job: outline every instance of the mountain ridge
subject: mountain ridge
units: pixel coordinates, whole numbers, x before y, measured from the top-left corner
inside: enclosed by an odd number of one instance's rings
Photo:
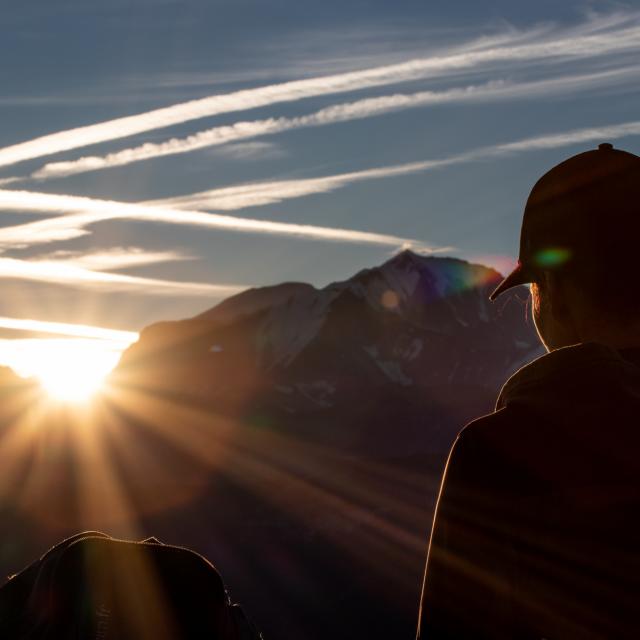
[[[262,412],[283,423],[293,416],[310,424],[315,418],[332,423],[322,429],[331,432],[337,423],[357,432],[364,413],[357,400],[373,393],[372,406],[385,402],[415,426],[418,416],[441,414],[440,398],[444,399],[452,418],[441,446],[449,442],[454,420],[463,421],[490,409],[496,393],[507,375],[540,352],[539,342],[531,324],[525,321],[525,305],[514,291],[493,305],[487,298],[502,277],[496,270],[450,257],[422,256],[406,250],[377,266],[359,271],[351,277],[319,288],[304,283],[292,282],[247,290],[192,318],[154,324],[141,331],[140,340],[125,352],[113,376],[167,392],[232,415]],[[463,388],[467,397],[453,399]]]

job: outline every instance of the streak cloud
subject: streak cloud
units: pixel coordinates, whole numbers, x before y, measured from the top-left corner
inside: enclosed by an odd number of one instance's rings
[[[23,331],[77,337],[98,339],[127,344],[134,342],[138,339],[138,333],[136,332],[111,329],[90,325],[54,322],[31,319],[0,317],[0,328]]]
[[[406,109],[453,102],[477,102],[507,99],[525,99],[535,96],[544,96],[553,93],[566,93],[614,82],[628,82],[630,77],[637,76],[640,70],[637,66],[618,70],[575,76],[569,76],[524,83],[509,83],[502,81],[492,81],[481,85],[450,89],[442,92],[424,91],[411,94],[398,94],[364,99],[349,103],[332,105],[311,114],[294,118],[271,118],[264,120],[239,122],[232,125],[216,127],[196,133],[182,139],[175,138],[159,143],[149,143],[100,156],[89,156],[69,161],[50,163],[31,174],[30,178],[41,180],[65,177],[81,173],[112,168],[172,155],[192,152],[208,147],[226,144],[265,135],[270,135],[303,128],[323,126],[378,116]],[[7,178],[12,182],[19,178]]]
[[[150,202],[146,204],[179,208],[196,208],[210,210],[238,210],[251,207],[273,204],[300,197],[316,194],[328,193],[358,182],[412,174],[492,157],[497,157],[537,150],[557,148],[582,143],[640,135],[640,120],[626,123],[583,128],[560,133],[553,133],[526,138],[518,141],[479,148],[444,158],[376,168],[316,178],[253,183],[221,188]]]
[[[33,192],[0,190],[0,210],[60,215],[59,219],[49,219],[0,229],[0,246],[25,246],[79,237],[88,233],[83,227],[105,220],[126,219],[149,222],[213,228],[237,232],[271,234],[334,241],[399,247],[407,243],[423,244],[415,240],[389,235],[356,230],[260,220],[195,211],[166,208],[67,195],[48,194]]]
[[[191,207],[232,210],[275,203],[314,194],[331,192],[357,182],[413,174],[460,164],[543,149],[557,148],[586,142],[640,135],[640,120],[626,123],[590,127],[526,138],[516,141],[474,149],[447,157],[316,178],[250,184],[213,190],[145,204],[136,204],[67,195],[47,194],[35,192],[0,190],[0,211],[51,214],[57,217],[0,229],[0,247],[22,247],[76,238],[90,233],[86,227],[101,221],[120,219],[213,228],[227,231],[299,236],[308,238],[398,247],[409,246],[422,251],[442,252],[453,248],[431,246],[420,240],[354,230],[277,222],[195,211]]]
[[[618,53],[640,51],[640,35],[639,14],[634,12],[615,19],[605,17],[590,20],[577,27],[562,29],[531,42],[516,32],[512,41],[496,46],[470,43],[426,57],[395,64],[327,76],[292,81],[203,98],[120,118],[50,134],[0,149],[0,167],[94,144],[110,141],[203,118],[319,96],[356,91],[369,88],[434,77],[502,62],[562,61],[586,59]]]
[[[169,295],[184,295],[218,297],[233,295],[246,288],[246,285],[224,285],[204,283],[173,281],[91,270],[65,261],[60,262],[53,260],[23,260],[12,258],[0,257],[0,278],[7,278],[48,283],[109,291],[138,291],[146,294]]]

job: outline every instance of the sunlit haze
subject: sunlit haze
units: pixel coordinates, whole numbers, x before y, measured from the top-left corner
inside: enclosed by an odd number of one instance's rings
[[[145,640],[184,637],[165,624],[162,633],[123,633],[110,601],[128,605],[137,625],[154,617],[173,624],[169,598],[177,597],[218,622],[254,617],[265,638],[323,640],[414,638],[429,527],[449,449],[463,425],[490,410],[506,378],[542,353],[525,288],[488,301],[500,278],[517,264],[523,209],[534,182],[558,162],[604,143],[640,154],[640,0],[365,0],[4,0],[0,17],[0,576],[14,575],[57,542],[80,531],[98,531],[121,538],[196,549],[224,573],[221,584],[176,568],[176,581],[148,566],[112,565],[114,579],[77,582],[74,544],[41,571],[30,597],[20,579],[13,582],[32,613],[11,615],[53,630],[49,617],[63,611],[84,629],[84,613],[98,615],[107,635]],[[491,582],[458,555],[447,557],[483,588]],[[462,450],[486,452],[495,443],[462,437]],[[54,578],[78,586],[78,603],[56,588]],[[552,267],[570,255],[554,246],[543,257]],[[547,611],[557,585],[539,602],[525,603],[531,611]],[[155,611],[143,604],[155,586],[164,599]],[[580,491],[558,492],[563,504],[583,500]],[[56,597],[55,608],[38,596],[43,583]],[[198,598],[182,592],[183,578],[199,588]],[[482,520],[485,538],[504,523]],[[1,601],[0,639],[18,637],[5,631]],[[470,513],[456,523],[465,536]],[[126,582],[134,597],[116,592]],[[94,567],[90,553],[81,566]]]
[[[522,208],[531,185],[544,171],[566,157],[606,140],[635,153],[639,151],[640,12],[633,2],[584,0],[568,3],[528,3],[499,0],[451,3],[375,2],[306,3],[304,12],[291,0],[276,4],[133,0],[126,3],[64,3],[53,14],[48,2],[14,4],[2,13],[9,30],[0,47],[9,64],[2,83],[0,149],[0,277],[4,284],[0,315],[137,330],[155,321],[190,317],[247,288],[296,279],[319,287],[386,260],[402,247],[485,262],[506,270],[516,257]]]
[[[55,400],[70,403],[79,403],[89,401],[94,394],[100,390],[105,378],[117,363],[123,348],[121,344],[104,340],[77,338],[61,338],[49,339],[32,339],[0,340],[0,358],[3,364],[9,366],[22,377],[35,378],[50,397]]]

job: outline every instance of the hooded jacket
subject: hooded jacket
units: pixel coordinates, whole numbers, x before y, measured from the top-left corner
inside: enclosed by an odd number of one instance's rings
[[[470,423],[459,435],[451,451],[443,479],[430,542],[417,632],[419,640],[503,638],[547,640],[640,638],[640,349],[619,351],[594,343],[563,348],[542,356],[513,375],[501,390],[495,412]]]

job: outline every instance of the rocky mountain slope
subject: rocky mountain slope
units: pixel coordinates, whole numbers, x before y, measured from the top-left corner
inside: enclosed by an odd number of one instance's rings
[[[456,431],[471,417],[490,410],[497,391],[507,375],[539,352],[539,344],[521,298],[510,293],[493,305],[487,297],[501,277],[495,270],[452,258],[424,257],[406,250],[380,266],[361,271],[349,279],[318,289],[304,283],[289,283],[248,290],[191,319],[153,325],[143,330],[140,340],[125,353],[113,378],[124,384],[132,383],[171,393],[229,414],[295,424],[298,432],[345,447],[401,455],[412,451],[447,447]],[[392,425],[397,436],[389,443],[389,429]]]

